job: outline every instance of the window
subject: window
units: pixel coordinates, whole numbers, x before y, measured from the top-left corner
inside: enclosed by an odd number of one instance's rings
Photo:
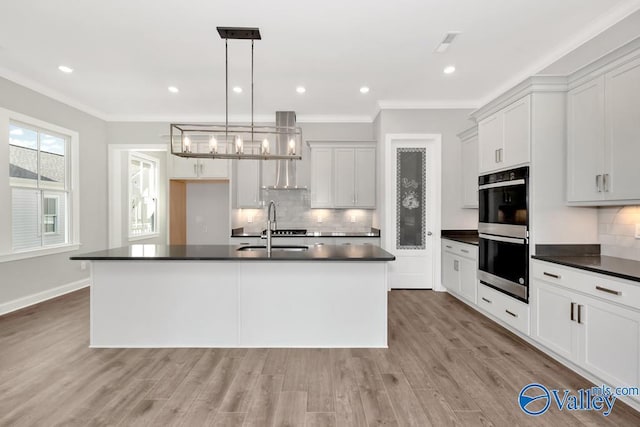
[[[129,181],[129,238],[137,238],[150,236],[157,234],[158,208],[157,179],[157,160],[151,157],[138,153],[130,153],[128,173]]]
[[[69,244],[69,227],[70,173],[69,151],[71,137],[35,125],[9,120],[9,179],[12,220],[11,219],[12,252],[29,251]]]

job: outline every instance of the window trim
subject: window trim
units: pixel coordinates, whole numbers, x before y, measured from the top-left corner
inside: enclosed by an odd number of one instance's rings
[[[159,236],[159,232],[158,228],[160,223],[159,218],[160,213],[159,208],[159,159],[136,151],[129,151],[128,155],[127,172],[127,238],[129,242],[154,238]],[[154,232],[132,235],[131,232],[131,206],[130,206],[132,190],[131,181],[131,164],[133,159],[137,159],[142,162],[152,163],[154,171],[154,184],[156,209],[154,219]]]
[[[67,252],[76,251],[80,248],[80,214],[79,153],[79,136],[78,132],[16,112],[2,108],[0,108],[0,146],[4,148],[0,152],[0,177],[4,175],[5,179],[0,179],[0,204],[7,207],[7,212],[0,212],[0,234],[9,236],[0,243],[0,263]],[[68,226],[68,242],[64,244],[23,250],[13,250],[11,229],[12,225],[11,200],[11,187],[9,178],[9,122],[15,122],[47,131],[69,138],[68,175],[68,214],[66,219]]]

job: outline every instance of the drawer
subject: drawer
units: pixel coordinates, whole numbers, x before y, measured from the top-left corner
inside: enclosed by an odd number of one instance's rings
[[[533,276],[546,282],[555,284],[605,300],[613,302],[633,308],[640,309],[640,283],[619,279],[609,276],[577,269],[537,260],[533,260],[532,265]]]
[[[510,297],[489,287],[479,283],[477,300],[478,306],[498,319],[524,334],[529,335],[529,305],[521,302]]]
[[[458,242],[443,238],[442,241],[443,250],[453,253],[460,256],[472,259],[477,259],[478,247],[474,245]]]

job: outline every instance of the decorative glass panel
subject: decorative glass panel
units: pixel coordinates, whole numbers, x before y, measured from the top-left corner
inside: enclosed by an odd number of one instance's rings
[[[396,249],[425,249],[425,227],[426,173],[425,169],[426,159],[426,148],[398,148],[397,150],[396,195],[397,199]]]

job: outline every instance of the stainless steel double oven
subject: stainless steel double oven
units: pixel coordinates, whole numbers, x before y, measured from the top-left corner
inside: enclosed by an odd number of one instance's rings
[[[522,301],[528,302],[529,264],[529,215],[528,208],[529,188],[529,167],[522,167],[517,169],[499,172],[479,177],[479,267],[478,278],[483,283]]]

